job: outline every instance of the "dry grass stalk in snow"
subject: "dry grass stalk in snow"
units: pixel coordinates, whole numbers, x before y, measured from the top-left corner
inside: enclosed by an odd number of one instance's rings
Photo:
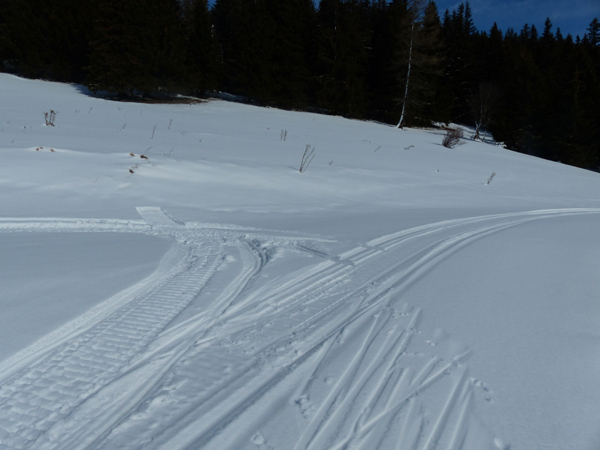
[[[56,117],[57,112],[53,110],[50,110],[50,112],[46,112],[44,113],[45,121],[46,126],[55,126],[54,122]]]
[[[309,144],[310,145],[306,145],[306,148],[302,157],[301,164],[299,170],[300,173],[304,173],[313,159],[315,155],[314,151],[315,149]]]

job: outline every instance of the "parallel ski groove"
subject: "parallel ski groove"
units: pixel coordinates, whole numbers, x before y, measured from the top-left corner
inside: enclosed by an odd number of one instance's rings
[[[145,361],[160,345],[180,349],[161,368],[162,373],[176,373],[186,379],[188,391],[197,393],[170,406],[168,423],[180,422],[181,436],[175,436],[166,429],[147,448],[183,449],[200,445],[213,448],[225,438],[223,432],[258,399],[271,395],[296,367],[309,363],[313,374],[335,356],[333,348],[347,329],[363,340],[361,348],[311,416],[304,433],[294,442],[296,450],[359,448],[378,448],[394,426],[400,427],[399,448],[433,450],[444,435],[449,448],[459,449],[468,434],[471,394],[464,365],[434,356],[408,366],[405,356],[421,312],[417,309],[398,327],[389,304],[411,283],[428,273],[441,259],[477,239],[529,221],[563,216],[600,213],[599,209],[547,210],[460,219],[422,226],[378,238],[335,257],[304,245],[300,242],[326,238],[294,236],[272,230],[252,230],[222,225],[181,224],[159,208],[137,208],[144,221],[89,219],[0,219],[0,233],[25,232],[133,232],[169,237],[188,253],[170,273],[154,283],[153,287],[88,329],[50,350],[43,359],[14,373],[0,385],[0,450],[43,448],[69,449],[90,448],[136,448],[134,443],[119,442],[102,431],[84,447],[71,440],[67,447],[61,447],[59,422],[76,414],[85,401]],[[266,285],[254,291],[248,287],[267,261],[253,239],[270,241],[273,246],[294,244],[299,249],[326,260],[282,285]],[[165,334],[161,331],[204,289],[224,257],[225,247],[235,245],[242,255],[243,269],[204,314],[181,323]],[[445,386],[449,377],[454,380],[448,391],[446,401],[433,424],[427,425],[418,411],[423,407],[415,395],[434,386]],[[123,400],[129,409],[105,427],[125,424],[140,400]],[[306,399],[313,383],[308,380],[301,389]],[[153,385],[135,396],[151,398]],[[146,433],[143,420],[138,420],[139,431]],[[448,421],[453,413],[459,420]],[[219,326],[219,334],[210,333]]]

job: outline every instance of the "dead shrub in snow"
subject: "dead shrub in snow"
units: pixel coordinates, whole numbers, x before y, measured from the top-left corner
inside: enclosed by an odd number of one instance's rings
[[[50,112],[45,112],[44,114],[46,126],[55,126],[54,122],[56,117],[57,112],[53,110],[50,110]]]
[[[445,147],[449,148],[453,148],[459,144],[460,140],[463,136],[462,130],[457,128],[449,128],[446,133],[441,144]]]

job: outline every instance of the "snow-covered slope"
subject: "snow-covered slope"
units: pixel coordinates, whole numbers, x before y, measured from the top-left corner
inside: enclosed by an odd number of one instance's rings
[[[496,146],[468,141],[453,150],[441,147],[441,134],[435,131],[399,130],[385,125],[303,113],[251,107],[219,101],[171,105],[120,103],[92,98],[81,87],[20,79],[0,74],[0,450],[9,449],[400,449],[594,449],[600,447],[600,392],[595,385],[600,372],[599,175],[510,152]],[[297,171],[307,145],[317,155],[304,173]],[[45,125],[44,112],[57,111],[53,127]]]

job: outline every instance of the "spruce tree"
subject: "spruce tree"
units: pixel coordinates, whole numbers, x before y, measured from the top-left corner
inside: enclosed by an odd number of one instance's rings
[[[271,11],[278,14],[274,18],[277,25],[276,40],[275,61],[278,65],[280,73],[278,91],[276,95],[279,103],[304,107],[314,96],[314,79],[312,74],[316,68],[317,48],[317,37],[315,31],[317,27],[316,16],[316,11],[312,0],[271,0],[271,3],[276,3],[278,7],[272,6]]]
[[[597,169],[600,155],[600,115],[598,111],[598,103],[596,103],[599,99],[597,86],[600,81],[597,75],[591,70],[581,70],[581,63],[585,64],[590,62],[585,55],[580,55],[569,87],[572,97],[569,108],[564,112],[568,115],[567,126],[562,130],[560,143],[562,146],[561,159],[564,163],[583,168]]]
[[[441,24],[437,7],[433,1],[429,1],[425,9],[419,35],[417,50],[421,55],[421,62],[415,66],[415,70],[418,92],[417,97],[421,106],[420,113],[422,122],[427,124],[433,121],[443,121],[447,118],[443,93],[441,87],[441,82],[444,71],[445,58]]]
[[[122,96],[130,96],[136,94],[148,95],[159,92],[167,92],[180,86],[183,69],[183,37],[180,5],[178,0],[98,0],[98,6],[95,16],[93,36],[91,43],[91,62],[88,68],[88,86],[93,90],[103,90],[116,93]]]
[[[85,67],[88,63],[89,52],[88,48],[93,2],[83,2],[75,0],[55,0],[51,2],[43,0],[1,0],[0,5],[0,51],[2,55],[2,61],[7,63],[13,70],[26,76],[65,81],[82,81]]]
[[[590,45],[596,47],[600,47],[600,23],[598,19],[594,18],[587,29],[587,33],[588,41]]]
[[[319,81],[317,100],[319,107],[340,114],[355,117],[363,117],[367,103],[366,92],[366,79],[370,42],[370,33],[367,17],[369,3],[365,0],[320,0],[318,11],[319,65],[317,71]]]
[[[183,30],[185,41],[185,81],[192,91],[218,90],[221,75],[220,52],[214,33],[207,0],[184,0],[182,4],[183,12]]]
[[[10,70],[13,69],[14,58],[14,50],[10,36],[8,16],[11,2],[10,0],[0,0],[0,71]],[[10,63],[12,59],[13,63]]]
[[[470,111],[468,100],[470,93],[477,85],[476,70],[477,60],[473,46],[474,42],[475,30],[471,14],[469,3],[461,3],[457,9],[450,14],[445,15],[443,23],[443,36],[446,46],[446,65],[444,81],[444,88],[452,97],[452,119],[457,122],[464,123],[468,122],[470,118]]]
[[[392,94],[397,84],[397,76],[391,68],[391,62],[394,58],[393,33],[394,24],[391,18],[390,7],[386,0],[375,0],[371,3],[370,10],[371,50],[369,54],[368,70],[366,80],[369,102],[369,116],[378,120],[391,123],[397,123],[399,115],[396,95]]]
[[[479,73],[479,81],[498,83],[501,80],[504,66],[504,49],[503,34],[495,22],[487,35],[486,34],[483,40],[484,41]]]
[[[248,96],[254,99],[262,100],[269,99],[273,83],[273,73],[269,66],[275,39],[273,34],[274,26],[264,0],[216,0],[212,13],[221,54],[224,77],[224,89],[235,94]]]

